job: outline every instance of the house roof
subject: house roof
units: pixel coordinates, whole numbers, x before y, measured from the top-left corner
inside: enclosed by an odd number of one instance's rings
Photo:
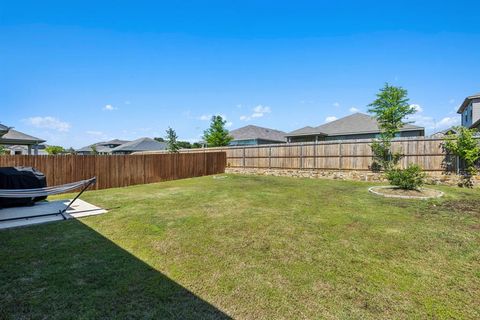
[[[92,147],[95,147],[96,151],[100,153],[107,153],[111,152],[114,148],[123,144],[130,142],[131,141],[126,140],[115,139],[108,141],[104,141],[98,142],[88,146],[86,146],[76,150],[78,152],[93,152]],[[108,147],[111,145],[115,145],[115,147]]]
[[[32,145],[45,142],[43,139],[32,136],[10,128],[7,133],[0,137],[0,144],[11,144],[28,145]]]
[[[286,133],[278,130],[251,125],[248,125],[243,127],[230,131],[230,135],[236,140],[241,140],[260,139],[272,141],[277,141],[286,142],[285,137]]]
[[[355,113],[337,120],[315,127],[305,127],[289,133],[286,135],[290,137],[293,136],[317,135],[332,136],[358,134],[376,133],[381,131],[376,119],[366,114],[360,113]],[[405,124],[400,130],[401,131],[423,130],[425,128],[409,124]]]
[[[0,124],[0,132],[5,132],[9,130],[9,127],[6,126],[2,124]]]
[[[470,129],[474,128],[478,128],[476,129],[480,128],[480,119],[478,120],[470,126]]]
[[[130,140],[122,140],[118,139],[114,139],[109,141],[103,142],[98,143],[101,145],[120,145],[130,142]]]
[[[464,109],[468,106],[471,101],[471,100],[476,99],[480,99],[480,91],[479,93],[469,96],[466,98],[465,99],[459,108],[457,112],[458,113],[460,114],[463,113]]]
[[[117,147],[112,149],[112,152],[125,152],[148,151],[154,151],[165,150],[168,145],[164,142],[159,142],[155,140],[150,138],[144,137],[121,145]]]

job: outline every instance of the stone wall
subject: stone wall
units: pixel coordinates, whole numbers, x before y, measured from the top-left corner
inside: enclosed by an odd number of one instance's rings
[[[280,169],[256,168],[237,168],[227,167],[225,173],[244,174],[262,175],[275,176],[283,176],[303,178],[335,179],[340,180],[368,181],[371,182],[385,182],[386,180],[381,173],[377,173],[368,171],[357,171],[351,170],[345,171],[331,170],[333,171],[319,170]],[[427,184],[438,185],[458,185],[461,180],[461,176],[453,174],[446,174],[442,172],[429,172],[426,180]],[[477,175],[474,179],[476,186],[480,185],[480,176]]]

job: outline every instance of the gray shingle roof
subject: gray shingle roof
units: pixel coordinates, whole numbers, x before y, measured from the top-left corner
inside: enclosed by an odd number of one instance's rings
[[[310,127],[306,127],[289,133],[287,136],[318,135],[334,136],[354,134],[371,133],[381,132],[376,119],[370,116],[362,113],[356,113],[351,115],[350,115],[314,128]],[[424,128],[410,124],[406,124],[400,131],[423,130]]]
[[[0,124],[0,132],[7,132],[9,129],[10,128],[4,125]]]
[[[3,135],[0,139],[0,144],[5,143],[5,144],[9,143],[9,144],[13,143],[18,144],[34,144],[41,143],[45,142],[45,140],[29,135],[26,134],[13,129],[9,129],[8,132]]]
[[[166,150],[167,144],[163,142],[159,142],[155,140],[150,138],[144,137],[121,145],[111,150],[113,153],[118,152],[125,152],[148,151],[153,151]]]
[[[471,100],[475,99],[480,98],[480,91],[479,93],[469,96],[466,98],[465,99],[459,108],[457,112],[457,113],[461,114],[468,105],[469,104]]]
[[[278,130],[251,125],[249,125],[230,131],[230,135],[236,140],[241,140],[260,139],[272,141],[279,141],[284,142],[286,141],[285,137],[286,133]]]
[[[86,146],[76,150],[78,152],[93,152],[92,147],[95,146],[96,151],[100,153],[109,153],[116,147],[126,143],[130,142],[129,140],[125,140],[113,139],[114,140],[98,142],[88,146]],[[110,147],[110,145],[112,145],[115,147]]]

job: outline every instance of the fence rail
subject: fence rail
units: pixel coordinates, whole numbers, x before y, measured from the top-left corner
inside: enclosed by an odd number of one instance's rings
[[[149,183],[215,174],[225,172],[226,156],[225,152],[217,151],[206,153],[159,154],[133,155],[117,155],[113,156],[103,155],[64,155],[54,156],[10,155],[0,156],[0,167],[15,166],[31,166],[46,174],[48,185],[58,185],[90,178],[96,175],[97,181],[94,189],[102,189]]]
[[[371,146],[372,140],[340,140],[311,143],[298,143],[246,146],[240,146],[216,148],[181,150],[182,153],[205,153],[222,151],[226,152],[228,167],[237,168],[307,169],[330,170],[350,170],[365,171],[372,170],[372,164],[373,160]],[[409,164],[414,163],[420,165],[426,172],[453,171],[459,170],[460,162],[453,156],[447,155],[443,145],[444,140],[439,138],[417,138],[409,138],[397,139],[392,142],[392,147],[395,152],[400,152],[405,155],[400,162],[400,166],[404,168]]]

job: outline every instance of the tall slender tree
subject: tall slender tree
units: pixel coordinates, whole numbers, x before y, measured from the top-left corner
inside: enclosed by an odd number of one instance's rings
[[[210,127],[204,131],[204,135],[203,138],[206,142],[209,147],[213,147],[226,146],[234,139],[230,136],[229,131],[225,128],[226,122],[220,115],[212,116]]]
[[[175,130],[170,127],[166,130],[167,135],[166,136],[167,147],[169,152],[173,153],[177,153],[180,148],[177,140],[178,138],[177,134],[176,134]]]
[[[393,153],[391,149],[391,143],[393,139],[399,131],[407,123],[406,117],[416,112],[416,108],[409,104],[408,92],[405,88],[392,86],[386,83],[377,95],[377,98],[369,105],[370,109],[368,111],[374,116],[378,123],[381,130],[379,139],[373,142],[371,146],[376,166],[379,166],[386,171],[393,169],[395,165],[399,162],[403,155],[399,152]]]

